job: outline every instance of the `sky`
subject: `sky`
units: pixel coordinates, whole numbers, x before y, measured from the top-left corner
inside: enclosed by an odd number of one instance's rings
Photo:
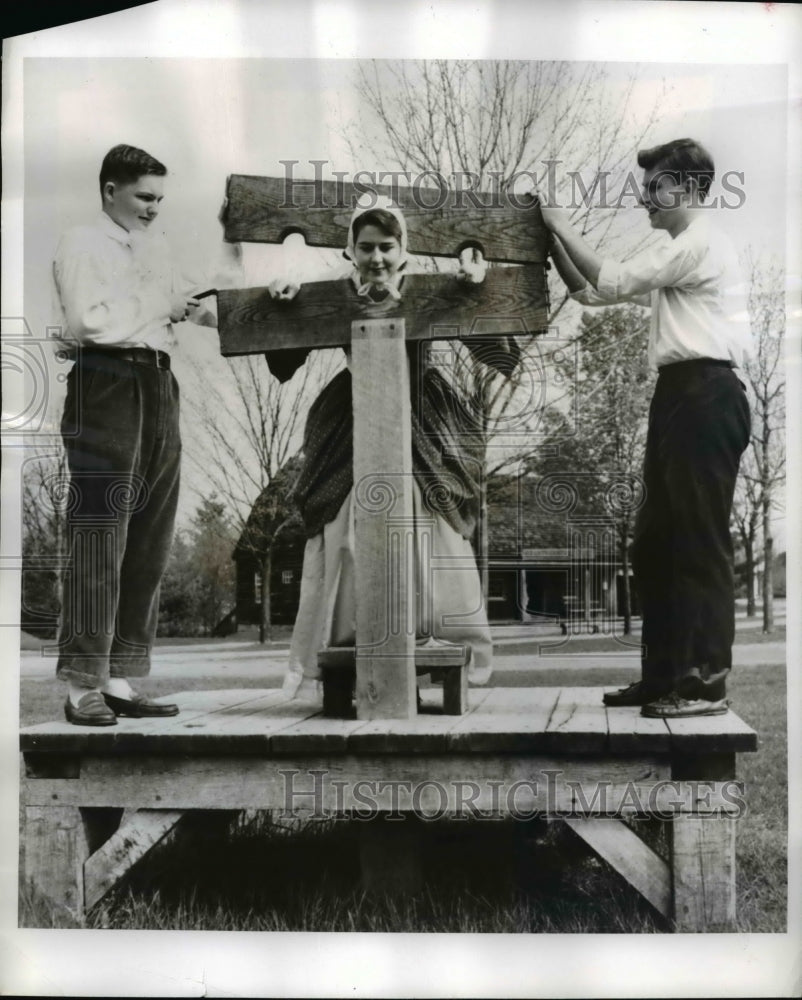
[[[97,210],[96,173],[105,150],[121,140],[143,146],[168,164],[172,173],[161,219],[177,253],[196,266],[212,253],[218,239],[216,214],[228,172],[275,173],[279,159],[329,158],[351,169],[339,131],[358,106],[347,61],[356,58],[491,58],[601,60],[624,79],[627,64],[643,65],[639,96],[644,108],[664,77],[672,84],[654,143],[678,134],[693,134],[714,149],[719,169],[744,172],[747,202],[722,220],[737,244],[764,247],[787,258],[791,281],[799,281],[801,21],[794,5],[570,0],[533,4],[518,0],[448,0],[370,4],[355,0],[161,0],[141,8],[11,41],[3,47],[3,336],[15,336],[22,316],[39,339],[50,318],[48,266],[60,232]],[[123,972],[126,988],[141,994],[294,995],[312,989],[307,977],[300,986],[299,970],[327,974],[317,985],[321,995],[373,996],[383,992],[411,995],[410,977],[424,966],[430,988],[476,995],[612,995],[657,995],[684,970],[692,970],[692,992],[728,996],[789,995],[788,971],[798,959],[799,865],[789,871],[790,935],[711,935],[703,939],[540,940],[503,936],[491,943],[452,936],[373,938],[358,950],[325,936],[207,935],[116,935],[84,932],[79,940],[55,932],[14,932],[15,865],[16,809],[3,810],[0,840],[13,846],[0,867],[0,943],[9,948],[16,992],[78,991],[91,967],[96,983]],[[12,571],[19,519],[19,448],[7,437],[3,454],[2,565],[2,622],[11,621],[19,602]],[[799,326],[789,313],[789,419],[792,425],[788,490],[797,511],[801,486],[798,460]],[[16,660],[4,661],[12,695],[0,703],[0,731],[6,776],[16,776]],[[179,350],[219,365],[214,333],[183,326]],[[797,600],[800,588],[798,518],[789,519],[789,594]],[[800,637],[796,616],[788,615],[791,662]],[[798,671],[790,670],[789,705],[800,701]],[[790,782],[798,789],[800,753],[791,751]],[[799,796],[790,796],[791,819],[799,830]],[[57,408],[60,383],[52,379],[48,399]],[[9,375],[3,408],[16,388]]]

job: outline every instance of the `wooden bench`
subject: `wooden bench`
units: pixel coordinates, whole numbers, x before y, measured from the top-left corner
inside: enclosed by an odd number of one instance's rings
[[[391,888],[401,872],[408,888],[417,884],[415,847],[402,822],[381,822],[392,809],[428,815],[544,815],[564,821],[680,931],[726,931],[735,927],[735,820],[743,806],[743,788],[734,780],[736,753],[757,750],[757,735],[736,714],[674,721],[643,718],[635,708],[606,709],[600,688],[509,688],[471,689],[466,713],[447,716],[433,707],[411,719],[336,719],[324,717],[319,707],[272,690],[195,691],[174,695],[182,710],[175,719],[121,720],[111,729],[84,729],[57,721],[33,726],[20,732],[26,774],[23,782],[24,882],[33,895],[48,902],[56,926],[83,925],[87,911],[190,810],[272,810],[346,812],[372,801],[378,821],[360,824],[363,880],[368,888]],[[667,862],[646,845],[621,817],[651,814],[670,824],[670,853]]]

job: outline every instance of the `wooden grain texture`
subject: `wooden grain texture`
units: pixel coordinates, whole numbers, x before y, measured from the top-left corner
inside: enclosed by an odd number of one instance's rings
[[[538,206],[529,199],[520,197],[521,208],[511,204],[506,196],[488,192],[477,192],[471,195],[437,187],[394,187],[370,184],[376,193],[392,198],[405,215],[410,253],[452,257],[466,246],[479,246],[488,260],[522,263],[543,263],[547,258],[549,238]],[[363,189],[346,182],[320,181],[313,185],[296,182],[290,188],[284,178],[232,174],[226,187],[228,204],[224,230],[226,242],[279,243],[292,232],[302,232],[308,245],[340,249],[346,245],[348,228],[353,210]]]
[[[479,708],[468,717],[463,725],[454,728],[449,737],[449,748],[453,751],[496,752],[532,752],[545,750],[547,744],[545,729],[552,714],[560,692],[559,688],[528,689],[532,697],[521,698],[521,689],[491,688]]]
[[[241,709],[258,703],[267,711],[289,700],[287,695],[279,689],[249,689],[236,688],[210,691],[196,690],[171,694],[170,699],[180,706],[179,715],[167,718],[128,719],[120,717],[116,726],[97,730],[86,727],[78,727],[64,721],[42,723],[23,729],[20,734],[20,748],[27,755],[27,751],[55,752],[62,754],[90,752],[135,752],[154,748],[156,744],[166,747],[172,736],[176,738],[175,747],[191,745],[193,732],[205,730],[209,717],[221,712],[225,717],[232,717]],[[177,740],[187,736],[188,740]]]
[[[680,815],[672,819],[672,836],[671,859],[673,878],[674,916],[676,930],[686,932],[734,931],[735,915],[735,819],[728,816]]]
[[[100,849],[87,859],[84,868],[85,906],[87,910],[104,896],[123,876],[175,827],[184,814],[177,810],[138,810],[127,817],[124,823]]]
[[[672,917],[671,870],[664,860],[641,840],[633,830],[620,820],[590,817],[579,819],[567,817],[562,821],[589,845],[595,852],[624,878],[665,917]]]
[[[664,917],[672,917],[672,886],[670,869],[666,862],[646,845],[634,831],[620,820],[609,818],[566,818],[562,821],[568,826],[657,909]]]
[[[25,848],[24,855],[24,881],[36,899],[45,902],[51,911],[54,926],[61,927],[83,926],[85,916],[84,864],[90,853],[80,809],[75,805],[65,805],[51,800],[47,805],[27,805],[24,809],[23,834]]]
[[[82,754],[215,753],[259,752],[270,754],[269,736],[320,713],[319,703],[290,699],[278,689],[233,690],[181,692],[169,696],[183,707],[180,715],[171,719],[122,719],[108,731],[74,726],[64,721],[39,724],[20,731],[20,744],[36,773],[42,775],[59,773],[46,763],[49,754],[74,756],[68,773],[77,773],[77,760]],[[469,691],[470,712],[449,731],[449,749],[484,752],[508,749],[536,750],[538,729],[549,736],[539,748],[552,744],[554,726],[560,723],[558,742],[562,742],[562,752],[582,753],[588,736],[580,724],[575,741],[571,737],[571,727],[582,721],[584,711],[596,712],[604,708],[599,701],[601,689],[561,688],[498,688],[474,688]],[[664,748],[661,736],[654,747],[641,738],[641,727],[651,721],[623,709],[607,710],[608,741],[605,752],[619,753],[640,748],[647,752],[667,750],[673,759],[705,761],[706,747],[713,745],[709,759],[714,762],[722,754],[727,755],[726,767],[730,768],[735,747],[756,747],[755,732],[732,712],[723,716],[681,720],[665,726],[671,734],[670,747]],[[676,777],[723,778],[733,773],[716,765],[714,774],[706,774],[701,770],[684,768]],[[393,731],[393,740],[415,739],[415,725],[400,723]],[[627,746],[625,718],[630,718],[633,740]],[[439,692],[424,692],[425,697],[439,700]],[[597,717],[591,737],[596,740],[599,730]],[[552,714],[558,694],[562,702]]]
[[[359,809],[365,805],[365,794],[373,795],[374,810],[459,810],[467,800],[486,814],[530,814],[534,812],[575,815],[658,815],[663,819],[682,813],[713,816],[738,813],[731,783],[670,782],[667,761],[648,756],[608,758],[511,754],[354,754],[307,754],[263,758],[253,754],[236,757],[189,757],[87,758],[80,781],[45,779],[29,783],[24,793],[27,804],[49,806],[203,809],[285,808],[290,787],[304,805],[313,799],[332,811]]]
[[[649,751],[659,750],[667,751],[671,744],[671,734],[664,720],[645,717],[640,714],[640,707],[631,707],[606,708],[608,732],[608,749],[614,753]]]
[[[348,750],[357,754],[444,753],[449,751],[449,734],[466,724],[468,716],[477,712],[487,697],[489,689],[468,689],[468,711],[462,716],[443,715],[439,711],[439,692],[425,688],[421,693],[423,710],[412,720],[379,719],[369,722],[349,736]]]
[[[601,758],[568,755],[475,753],[348,753],[298,753],[265,758],[256,754],[191,757],[183,756],[87,757],[79,781],[46,779],[28,782],[24,795],[29,805],[193,809],[285,809],[289,790],[296,791],[300,807],[316,801],[333,811],[362,808],[366,782],[377,796],[375,809],[388,809],[459,810],[467,800],[487,814],[506,814],[515,811],[579,815],[638,814],[656,810],[667,816],[698,808],[701,790],[693,784],[669,783],[669,763],[656,756]],[[704,790],[703,803],[707,810],[732,809],[731,789],[714,785]],[[402,798],[394,803],[393,791]]]
[[[538,267],[491,268],[481,284],[463,284],[452,274],[411,274],[404,279],[401,299],[375,303],[357,296],[351,282],[344,280],[306,283],[290,302],[273,300],[266,288],[220,290],[218,294],[218,324],[221,354],[231,356],[298,347],[319,348],[343,346],[350,342],[352,322],[376,319],[405,319],[407,340],[446,339],[454,337],[517,335],[533,334],[546,328],[548,304],[545,277]]]
[[[665,720],[671,734],[673,746],[681,749],[686,753],[708,754],[727,751],[744,752],[753,752],[758,750],[757,733],[731,710],[724,715],[695,717]]]
[[[607,712],[602,700],[604,688],[589,688],[561,688],[557,703],[546,727],[546,747],[556,751],[569,749],[573,752],[603,753],[607,743]]]
[[[328,718],[321,715],[317,715],[295,723],[271,735],[271,753],[279,754],[345,753],[352,735],[362,730],[367,723],[362,720],[348,720]]]
[[[462,665],[441,672],[443,679],[443,711],[445,715],[462,716],[468,709],[468,666]]]
[[[356,639],[356,712],[359,719],[388,718],[413,718],[416,714],[415,635],[415,536],[412,495],[412,457],[408,371],[404,320],[371,320],[354,323],[351,331],[354,432]]]

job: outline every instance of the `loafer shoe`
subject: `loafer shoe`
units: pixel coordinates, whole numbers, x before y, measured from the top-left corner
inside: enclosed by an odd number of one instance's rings
[[[609,707],[643,706],[654,701],[659,697],[656,693],[645,688],[642,681],[636,681],[626,687],[614,692],[608,692],[603,695],[603,703]]]
[[[109,726],[116,725],[117,720],[115,714],[106,703],[99,691],[91,690],[79,699],[77,706],[73,705],[68,697],[65,703],[64,710],[67,721],[75,725],[92,726]]]
[[[104,692],[102,696],[109,709],[117,716],[123,716],[135,718],[160,717],[168,717],[177,715],[179,711],[178,705],[174,704],[156,702],[144,695],[134,693],[130,699],[124,699]]]
[[[683,698],[676,694],[671,694],[643,706],[641,710],[641,715],[655,718],[668,718],[666,719],[719,715],[724,714],[728,711],[729,703],[726,698],[714,701],[702,699],[689,699]]]

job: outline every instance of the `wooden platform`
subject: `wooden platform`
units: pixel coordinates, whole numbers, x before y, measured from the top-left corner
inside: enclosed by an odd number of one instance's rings
[[[86,911],[191,809],[274,809],[304,815],[353,811],[378,814],[376,822],[364,823],[363,873],[367,886],[381,886],[385,869],[399,870],[400,856],[388,866],[386,853],[412,850],[403,838],[387,837],[382,817],[392,810],[434,817],[458,813],[474,817],[502,814],[523,818],[544,814],[564,820],[681,930],[728,930],[735,918],[734,821],[743,805],[743,789],[735,780],[735,754],[757,750],[757,734],[734,714],[669,722],[642,718],[638,709],[604,708],[601,688],[498,688],[470,690],[469,710],[462,716],[447,715],[432,701],[442,693],[425,689],[423,711],[414,720],[348,720],[323,718],[319,705],[289,698],[278,690],[193,691],[171,696],[182,707],[178,717],[164,720],[120,720],[115,727],[95,730],[53,721],[22,730],[20,740],[24,761],[25,879],[36,894],[47,899],[63,925],[82,924]],[[621,818],[632,814],[657,816],[672,825],[668,863],[643,843]],[[406,857],[406,869],[414,869],[414,858]]]

